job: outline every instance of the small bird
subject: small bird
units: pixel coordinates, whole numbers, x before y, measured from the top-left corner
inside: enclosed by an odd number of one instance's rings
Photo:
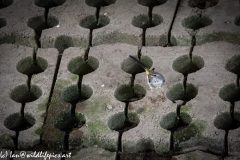
[[[154,71],[155,68],[151,69],[153,70],[148,69],[145,65],[136,58],[130,55],[129,56],[129,57],[142,67],[145,71],[147,75],[147,77],[148,85],[149,85],[151,89],[156,88],[161,88],[163,85],[165,81],[165,79],[163,75],[159,73]]]

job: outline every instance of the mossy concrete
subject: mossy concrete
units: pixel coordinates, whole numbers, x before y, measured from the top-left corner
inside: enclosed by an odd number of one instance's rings
[[[66,158],[66,160],[80,160],[78,159],[85,160],[90,160],[88,159],[95,160],[115,160],[116,154],[115,152],[110,152],[96,146],[92,147],[82,149],[79,151],[73,153],[71,158]]]
[[[201,17],[205,17],[212,20],[212,23],[208,26],[202,25],[203,28],[193,26],[194,29],[197,29],[196,36],[196,44],[199,45],[208,43],[213,42],[222,41],[229,42],[235,44],[239,44],[239,26],[236,25],[234,21],[234,17],[240,16],[236,13],[239,9],[239,6],[234,1],[229,3],[227,0],[223,0],[218,2],[216,6],[210,7],[206,7],[209,9],[203,10],[196,7],[193,8],[188,5],[189,1],[183,1],[178,11],[177,16],[174,23],[171,34],[171,38],[176,40],[171,42],[175,45],[188,45],[192,35],[194,34],[193,29],[185,28],[183,23],[185,18],[190,17],[201,15]],[[229,11],[226,15],[225,12],[221,12],[224,10]],[[231,8],[231,10],[228,9]]]

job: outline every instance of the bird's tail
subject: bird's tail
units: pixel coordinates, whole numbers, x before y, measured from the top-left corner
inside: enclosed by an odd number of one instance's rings
[[[147,75],[150,74],[150,70],[145,66],[147,65],[144,65],[141,61],[134,57],[130,55],[129,56],[129,57],[142,67],[144,70],[145,68],[145,71]]]

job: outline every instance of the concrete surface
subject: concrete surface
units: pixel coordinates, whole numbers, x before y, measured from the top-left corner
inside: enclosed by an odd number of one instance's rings
[[[235,92],[224,92],[224,96],[231,97],[234,93],[237,99],[234,103],[234,117],[237,125],[232,128],[230,101],[222,99],[220,92],[223,87],[229,84],[237,84],[237,75],[227,70],[225,66],[233,56],[237,57],[231,65],[236,67],[239,75],[240,25],[239,13],[240,3],[236,0],[209,0],[203,5],[191,0],[181,0],[178,7],[178,1],[170,0],[160,5],[153,6],[152,14],[161,17],[157,22],[151,20],[159,25],[146,29],[146,34],[141,27],[149,22],[149,7],[142,5],[145,1],[129,0],[111,0],[102,2],[87,0],[70,0],[58,2],[48,9],[45,1],[31,1],[9,0],[0,2],[0,100],[1,104],[0,121],[0,151],[4,152],[12,150],[19,154],[22,150],[53,151],[60,154],[71,153],[72,157],[67,159],[114,159],[119,160],[135,158],[143,159],[149,156],[152,159],[170,159],[174,160],[197,159],[239,159],[240,135],[239,118],[240,108],[240,92],[237,86]],[[7,129],[12,125],[16,125],[18,116],[9,120],[9,116],[15,113],[20,113],[22,103],[11,97],[17,86],[27,83],[28,76],[19,72],[18,63],[27,57],[32,57],[35,46],[38,46],[37,55],[47,61],[46,69],[42,72],[32,76],[31,83],[41,88],[41,97],[36,96],[34,101],[26,103],[23,115],[30,114],[36,121],[28,128],[17,132]],[[145,71],[127,57],[130,55],[142,57],[141,61],[165,76],[165,85],[160,89],[150,89],[147,83]],[[185,101],[180,110],[180,120],[189,121],[187,125],[179,127],[176,122],[177,104],[173,100],[182,100],[181,95],[184,90],[174,88],[175,84],[181,86],[185,80],[196,88],[196,95]],[[77,73],[83,74],[81,84],[83,85],[81,94],[88,98],[76,103],[75,116],[69,114],[75,102],[66,99],[79,99],[77,86],[79,79]],[[193,68],[184,67],[192,54],[194,64],[203,65],[192,73],[187,74],[186,80],[180,70],[188,71]],[[24,91],[16,92],[17,97],[24,95]],[[189,94],[187,85],[186,95],[193,95],[194,89]],[[31,62],[27,61],[23,65],[27,66]],[[62,113],[69,113],[65,118]],[[134,126],[127,126],[132,122]],[[134,79],[133,72],[137,74]],[[179,60],[184,55],[185,59]]]

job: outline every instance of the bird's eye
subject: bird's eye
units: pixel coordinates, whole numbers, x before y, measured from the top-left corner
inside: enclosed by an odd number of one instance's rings
[[[152,75],[156,77],[158,75],[154,74]]]

